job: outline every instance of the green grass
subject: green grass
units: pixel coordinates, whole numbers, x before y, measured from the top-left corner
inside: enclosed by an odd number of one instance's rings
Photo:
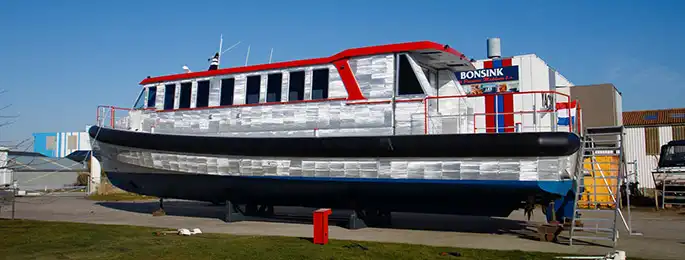
[[[87,198],[91,200],[100,201],[127,201],[144,200],[157,199],[156,197],[148,196],[133,193],[129,193],[128,192],[124,193],[116,193],[108,194],[104,195],[98,194],[89,195]]]
[[[203,234],[187,237],[171,234],[164,236],[154,236],[154,232],[163,230],[153,228],[141,227],[19,220],[0,220],[0,259],[266,259],[270,260],[283,259],[460,259],[517,259],[554,259],[555,254],[533,252],[488,250],[434,247],[418,245],[331,240],[327,246],[315,245],[305,238],[255,236],[242,236],[222,234]],[[442,252],[459,252],[462,256],[441,255]]]

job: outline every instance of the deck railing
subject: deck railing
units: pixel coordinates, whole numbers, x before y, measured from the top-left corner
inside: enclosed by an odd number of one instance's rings
[[[424,134],[439,133],[482,133],[560,131],[580,133],[580,108],[575,101],[576,113],[571,106],[572,101],[569,95],[553,91],[528,91],[526,92],[513,92],[486,94],[470,95],[431,96],[423,98],[424,112]],[[573,117],[568,119],[568,124],[559,125],[560,112]],[[450,121],[457,124],[457,129],[453,129],[442,127],[443,123]],[[464,109],[449,107],[456,104]],[[442,110],[443,104],[449,105]],[[440,131],[431,131],[438,127]],[[488,110],[487,106],[494,106]],[[461,126],[468,123],[468,127]],[[472,109],[466,109],[466,105]]]
[[[512,132],[562,131],[580,133],[581,129],[580,107],[576,104],[575,120],[571,120],[567,125],[558,125],[559,112],[565,109],[566,115],[571,115],[573,110],[569,105],[572,101],[569,95],[553,91],[528,91],[526,92],[512,92],[488,94],[466,95],[433,96],[411,99],[399,99],[395,102],[412,102],[422,103],[423,111],[418,110],[411,121],[417,120],[417,127],[421,126],[420,122],[423,118],[423,129],[416,129],[416,134],[444,134],[449,133],[454,134]],[[152,109],[136,109],[102,105],[98,106],[96,120],[98,126],[121,129],[128,129],[131,123],[128,117],[132,111],[143,110],[155,111]],[[391,104],[392,100],[374,100],[370,101],[348,101],[346,105],[378,105]],[[310,102],[339,102],[344,100],[319,100]],[[229,107],[210,107],[202,109],[231,108]],[[289,102],[275,105],[287,105]],[[238,105],[230,107],[241,107]]]
[[[128,128],[129,122],[127,118],[129,112],[134,109],[129,108],[125,108],[113,106],[101,105],[97,107],[96,118],[97,126],[109,128],[119,128],[124,129]]]

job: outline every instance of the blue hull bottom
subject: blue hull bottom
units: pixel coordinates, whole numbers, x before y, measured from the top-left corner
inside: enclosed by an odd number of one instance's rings
[[[248,204],[284,206],[324,207],[338,209],[374,209],[395,212],[406,212],[495,216],[506,217],[513,211],[523,207],[526,200],[531,196],[536,196],[539,202],[549,201],[563,197],[571,190],[572,181],[508,181],[486,180],[425,180],[301,177],[282,177],[270,176],[258,177],[155,173],[131,173],[107,172],[108,177],[115,186],[130,192],[160,197],[215,202],[231,201],[236,204]]]

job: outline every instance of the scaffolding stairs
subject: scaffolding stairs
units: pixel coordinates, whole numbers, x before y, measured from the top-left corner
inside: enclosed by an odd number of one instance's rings
[[[573,219],[570,230],[569,244],[579,241],[585,242],[599,240],[610,241],[615,248],[618,238],[617,222],[619,217],[626,223],[625,219],[620,210],[620,193],[619,188],[623,180],[625,168],[623,153],[623,127],[603,127],[599,128],[587,128],[584,136],[576,165],[575,178],[575,198]]]
[[[659,193],[661,193],[661,208],[664,209],[668,207],[681,207],[685,206],[685,167],[681,167],[666,170],[662,169],[658,172],[653,173],[655,182],[660,189]]]

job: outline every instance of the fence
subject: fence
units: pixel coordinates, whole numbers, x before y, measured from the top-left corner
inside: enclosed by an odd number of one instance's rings
[[[528,91],[526,92],[514,92],[487,94],[467,95],[431,96],[416,99],[399,100],[395,102],[419,102],[423,104],[423,113],[412,114],[411,122],[413,127],[415,115],[423,118],[423,134],[435,134],[454,133],[458,134],[475,133],[519,132],[563,131],[580,133],[581,129],[580,109],[576,101],[572,101],[568,95],[553,91]],[[131,122],[126,118],[134,109],[111,106],[98,106],[96,122],[99,126],[111,128],[128,129]],[[392,102],[388,101],[364,102],[355,102],[350,104],[383,104]]]
[[[437,128],[441,129],[440,133],[481,133],[514,132],[564,131],[581,133],[580,114],[580,109],[576,101],[571,101],[570,96],[562,93],[551,91],[529,91],[527,92],[515,92],[492,94],[443,96],[431,96],[424,99],[425,126],[424,133],[428,134],[437,132],[431,130]],[[446,124],[456,126],[446,129],[442,126]]]
[[[96,119],[97,125],[102,127],[113,128],[127,129],[129,125],[128,119],[126,118],[133,109],[113,106],[107,106],[101,105],[97,107]]]

